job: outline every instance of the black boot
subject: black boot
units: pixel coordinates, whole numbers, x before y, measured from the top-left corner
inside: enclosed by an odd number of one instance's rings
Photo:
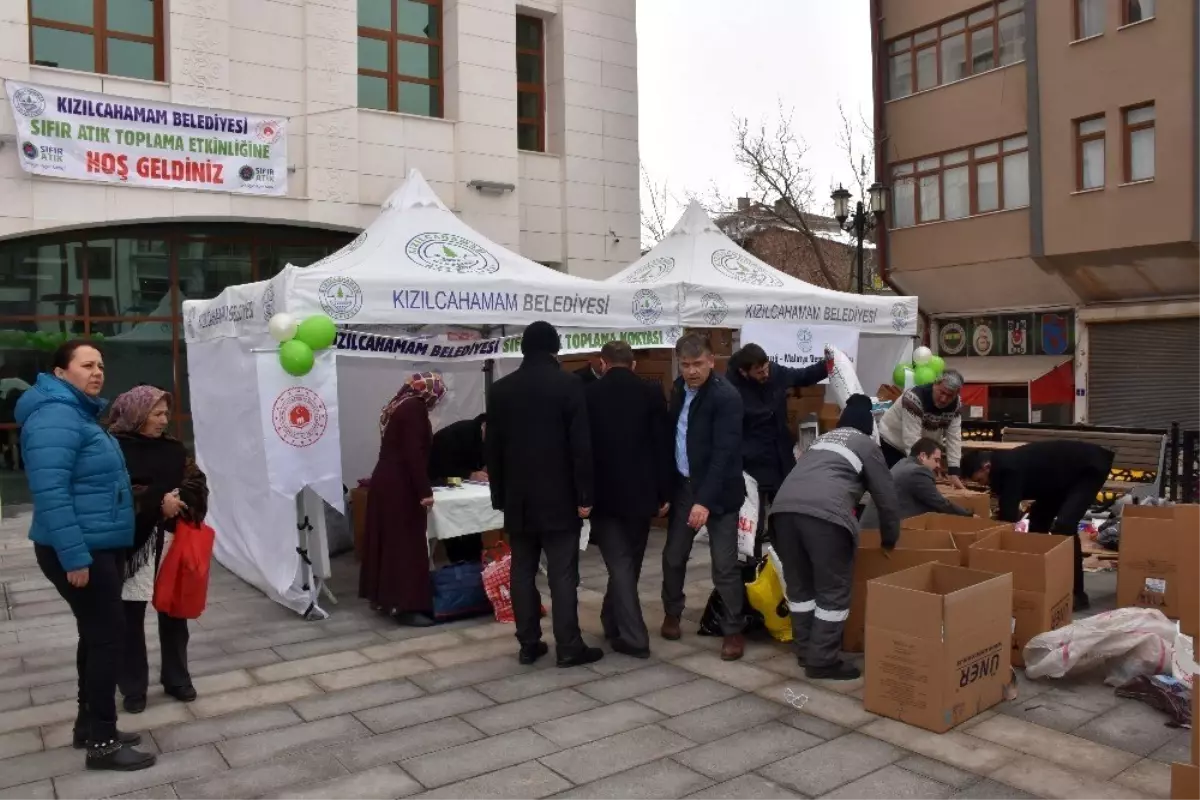
[[[192,685],[188,685],[176,687],[164,687],[164,690],[167,695],[183,703],[189,703],[194,701],[197,697],[197,691]]]
[[[137,714],[141,713],[145,710],[147,703],[147,699],[144,694],[139,696],[128,696],[123,699],[123,704],[125,711],[131,714]]]
[[[532,665],[540,658],[548,653],[548,645],[544,642],[538,642],[533,645],[522,645],[519,652],[518,660],[521,665]]]
[[[861,675],[860,670],[852,665],[841,660],[830,665],[818,667],[807,666],[805,670],[806,677],[813,680],[850,681],[858,679]]]
[[[115,739],[100,743],[88,743],[85,769],[92,770],[123,771],[136,771],[152,767],[156,762],[156,755],[135,750],[132,746]]]
[[[87,716],[86,712],[81,710],[77,716],[73,729],[72,746],[76,749],[83,749],[87,747],[88,736],[90,728],[90,720]],[[120,744],[135,746],[141,743],[142,737],[140,733],[130,733],[117,731],[117,740]]]
[[[600,648],[585,646],[574,654],[557,658],[557,667],[562,668],[568,668],[587,665],[600,661],[603,656],[603,652]]]

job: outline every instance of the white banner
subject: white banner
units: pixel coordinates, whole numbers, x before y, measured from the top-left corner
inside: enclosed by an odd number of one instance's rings
[[[278,196],[287,193],[287,119],[228,111],[218,111],[11,81],[5,81],[19,140],[19,160],[24,171],[42,176],[160,188],[180,188]]]
[[[461,337],[444,337],[394,336],[354,331],[339,331],[333,347],[337,352],[362,356],[426,362],[464,362],[500,358],[521,358],[522,335],[465,340]],[[682,333],[678,328],[629,331],[571,330],[560,331],[560,356],[599,351],[606,343],[620,339],[628,342],[632,348],[672,348]]]
[[[256,359],[263,435],[270,487],[282,494],[292,497],[307,485],[339,512],[343,509],[336,365],[333,351],[324,351],[317,354],[314,367],[307,375],[297,378],[289,375],[280,367],[277,352],[258,353]]]
[[[804,368],[824,359],[824,349],[826,345],[837,347],[853,362],[857,361],[860,335],[857,329],[846,327],[776,323],[746,322],[741,331],[741,344],[757,343],[764,349],[771,360],[782,365],[794,368]]]

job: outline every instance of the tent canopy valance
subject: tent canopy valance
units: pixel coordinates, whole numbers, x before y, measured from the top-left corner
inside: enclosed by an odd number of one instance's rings
[[[633,303],[650,302],[661,296],[671,297],[677,304],[678,325],[686,326],[739,328],[751,321],[769,321],[853,327],[863,333],[910,336],[917,335],[917,297],[858,295],[815,286],[771,267],[736,245],[717,226],[702,207],[693,201],[667,236],[632,265],[604,282],[638,288]]]

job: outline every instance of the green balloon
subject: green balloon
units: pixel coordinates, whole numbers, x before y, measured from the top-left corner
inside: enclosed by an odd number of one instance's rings
[[[315,355],[311,347],[307,343],[294,339],[281,344],[279,351],[280,364],[284,371],[293,376],[299,377],[308,374],[311,370],[314,364]]]
[[[937,355],[932,355],[930,361],[925,365],[932,369],[936,378],[940,378],[944,371],[945,367],[945,362],[943,358]]]
[[[895,386],[903,388],[905,384],[906,371],[911,371],[915,369],[913,365],[909,363],[901,363],[896,366],[893,372],[893,380]]]
[[[326,349],[334,343],[336,336],[336,326],[332,319],[324,314],[306,317],[299,325],[294,339],[304,343],[314,351]]]
[[[914,372],[914,380],[916,385],[925,385],[933,383],[935,379],[934,371],[926,364],[917,367]]]

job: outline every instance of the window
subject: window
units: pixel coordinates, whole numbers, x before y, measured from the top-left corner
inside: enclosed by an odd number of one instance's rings
[[[1124,130],[1124,181],[1130,182],[1154,179],[1155,175],[1155,108],[1154,104],[1149,104],[1123,110]]]
[[[163,0],[29,0],[31,62],[36,65],[70,69],[156,81],[164,81],[163,50]]]
[[[440,0],[358,0],[358,106],[432,117],[442,117],[443,98],[441,9]]]
[[[889,42],[889,99],[896,99],[1023,60],[1025,35],[1023,0],[997,0],[968,14],[956,17]]]
[[[1104,32],[1105,13],[1106,0],[1075,0],[1075,39],[1079,40],[1100,35]]]
[[[1029,201],[1027,136],[1022,135],[892,166],[892,228],[898,228],[941,220],[953,220],[1004,209],[1026,207]]]
[[[1077,190],[1085,190],[1103,187],[1105,172],[1105,117],[1101,116],[1076,120],[1076,160]]]
[[[1122,0],[1123,16],[1123,24],[1127,25],[1153,18],[1155,17],[1155,0]]]
[[[543,19],[519,14],[516,18],[516,49],[518,92],[518,149],[523,150],[545,152],[545,96]]]

